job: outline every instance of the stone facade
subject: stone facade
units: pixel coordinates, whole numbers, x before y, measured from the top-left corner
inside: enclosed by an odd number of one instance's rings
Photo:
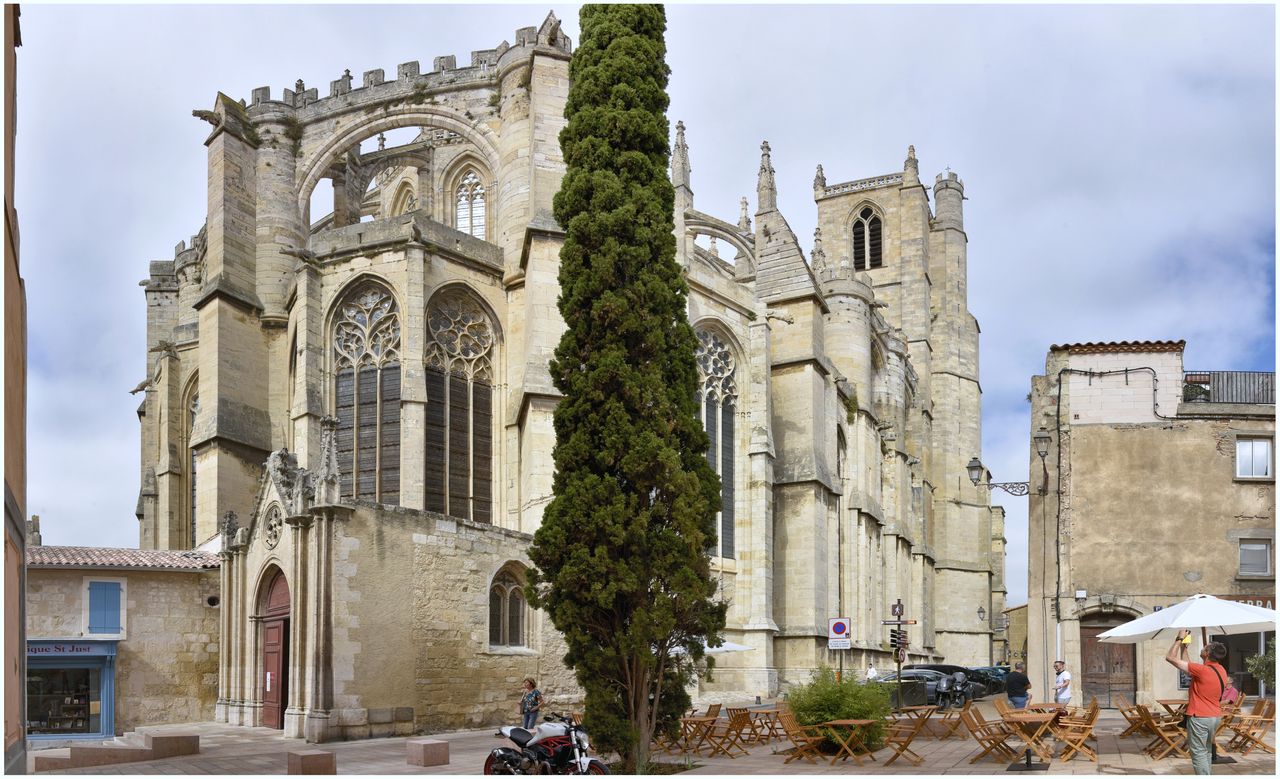
[[[118,646],[115,664],[115,730],[119,733],[154,724],[209,721],[213,716],[217,690],[218,655],[219,583],[217,570],[140,570],[124,568],[101,568],[88,565],[48,567],[37,561],[29,565],[26,595],[26,625],[28,638],[33,641],[93,637],[87,631],[87,582],[91,580],[121,581],[125,595],[124,628]]]
[[[1274,374],[1184,373],[1182,361],[1183,341],[1053,346],[1048,354],[1045,375],[1032,377],[1032,429],[1043,428],[1053,437],[1047,458],[1048,494],[1031,493],[1029,514],[1028,663],[1034,685],[1047,691],[1052,660],[1062,658],[1078,680],[1094,675],[1088,661],[1098,655],[1091,635],[1101,629],[1176,603],[1195,593],[1263,600],[1275,598]],[[1178,695],[1178,674],[1163,661],[1169,641],[1155,641],[1137,646],[1133,673],[1108,681],[1102,673],[1082,690],[1108,706],[1107,689],[1149,703]],[[1237,478],[1238,440],[1267,441],[1270,476]],[[1228,668],[1244,686],[1243,658],[1259,650],[1257,637],[1232,639]],[[1242,540],[1266,544],[1267,572],[1251,575],[1242,568]],[[1209,383],[1245,387],[1224,402],[1209,397]],[[1031,473],[1042,472],[1033,447]]]
[[[264,640],[258,621],[277,572],[287,580],[290,603],[286,732],[318,740],[370,735],[374,712],[409,710],[423,729],[511,720],[519,677],[533,674],[558,699],[579,695],[560,663],[560,640],[541,614],[528,614],[513,638],[502,625],[509,608],[491,600],[524,577],[527,546],[551,494],[556,392],[547,368],[564,326],[556,307],[562,230],[550,212],[564,169],[558,142],[567,95],[570,44],[553,15],[493,49],[472,52],[469,68],[443,56],[424,74],[417,62],[334,80],[326,98],[300,82],[278,99],[261,87],[245,105],[220,94],[209,112],[209,213],[204,227],[169,260],[153,262],[146,289],[151,370],[140,414],[143,452],[138,517],[143,547],[220,549],[225,559],[219,718],[250,725],[264,721]],[[730,606],[726,638],[754,650],[722,656],[701,697],[771,696],[840,658],[825,648],[828,618],[852,618],[854,647],[845,664],[889,663],[883,620],[899,598],[911,619],[912,659],[987,664],[993,635],[976,611],[1003,607],[1001,515],[964,475],[964,464],[980,452],[977,324],[967,310],[963,184],[955,174],[939,175],[929,195],[911,149],[902,172],[814,189],[820,226],[809,259],[777,207],[771,151],[763,145],[754,220],[744,199],[736,222],[694,208],[689,147],[681,124],[672,152],[677,252],[690,287],[689,317],[699,336],[702,411],[725,486],[715,570]],[[334,185],[331,214],[310,214],[314,188],[326,178]],[[404,126],[421,129],[407,144],[387,146],[381,134]]]

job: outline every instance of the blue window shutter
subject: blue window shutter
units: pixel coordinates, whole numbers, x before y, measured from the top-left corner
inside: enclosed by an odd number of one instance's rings
[[[89,589],[89,633],[110,634],[117,634],[121,632],[120,617],[120,585],[116,582],[90,582]]]

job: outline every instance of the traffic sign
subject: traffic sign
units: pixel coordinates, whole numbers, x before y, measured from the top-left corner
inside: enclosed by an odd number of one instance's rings
[[[839,649],[852,649],[852,644],[850,633],[851,620],[847,617],[829,618],[828,648],[832,650]]]
[[[891,605],[891,615],[897,618],[901,618],[904,613],[903,606],[899,600],[897,603]]]
[[[906,648],[899,648],[897,656],[897,660],[899,664],[906,663],[908,659],[908,653]]]
[[[893,620],[882,620],[881,625],[912,625],[917,624],[917,620],[910,620],[897,619]]]

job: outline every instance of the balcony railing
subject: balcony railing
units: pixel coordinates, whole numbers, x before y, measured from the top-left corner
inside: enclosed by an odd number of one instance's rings
[[[1275,404],[1275,372],[1217,371],[1189,371],[1184,373],[1183,402],[1190,402],[1256,404]]]

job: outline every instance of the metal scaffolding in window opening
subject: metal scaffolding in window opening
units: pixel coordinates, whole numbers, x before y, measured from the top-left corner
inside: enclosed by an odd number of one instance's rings
[[[1186,371],[1184,375],[1183,402],[1258,404],[1275,404],[1275,372],[1223,371]]]

